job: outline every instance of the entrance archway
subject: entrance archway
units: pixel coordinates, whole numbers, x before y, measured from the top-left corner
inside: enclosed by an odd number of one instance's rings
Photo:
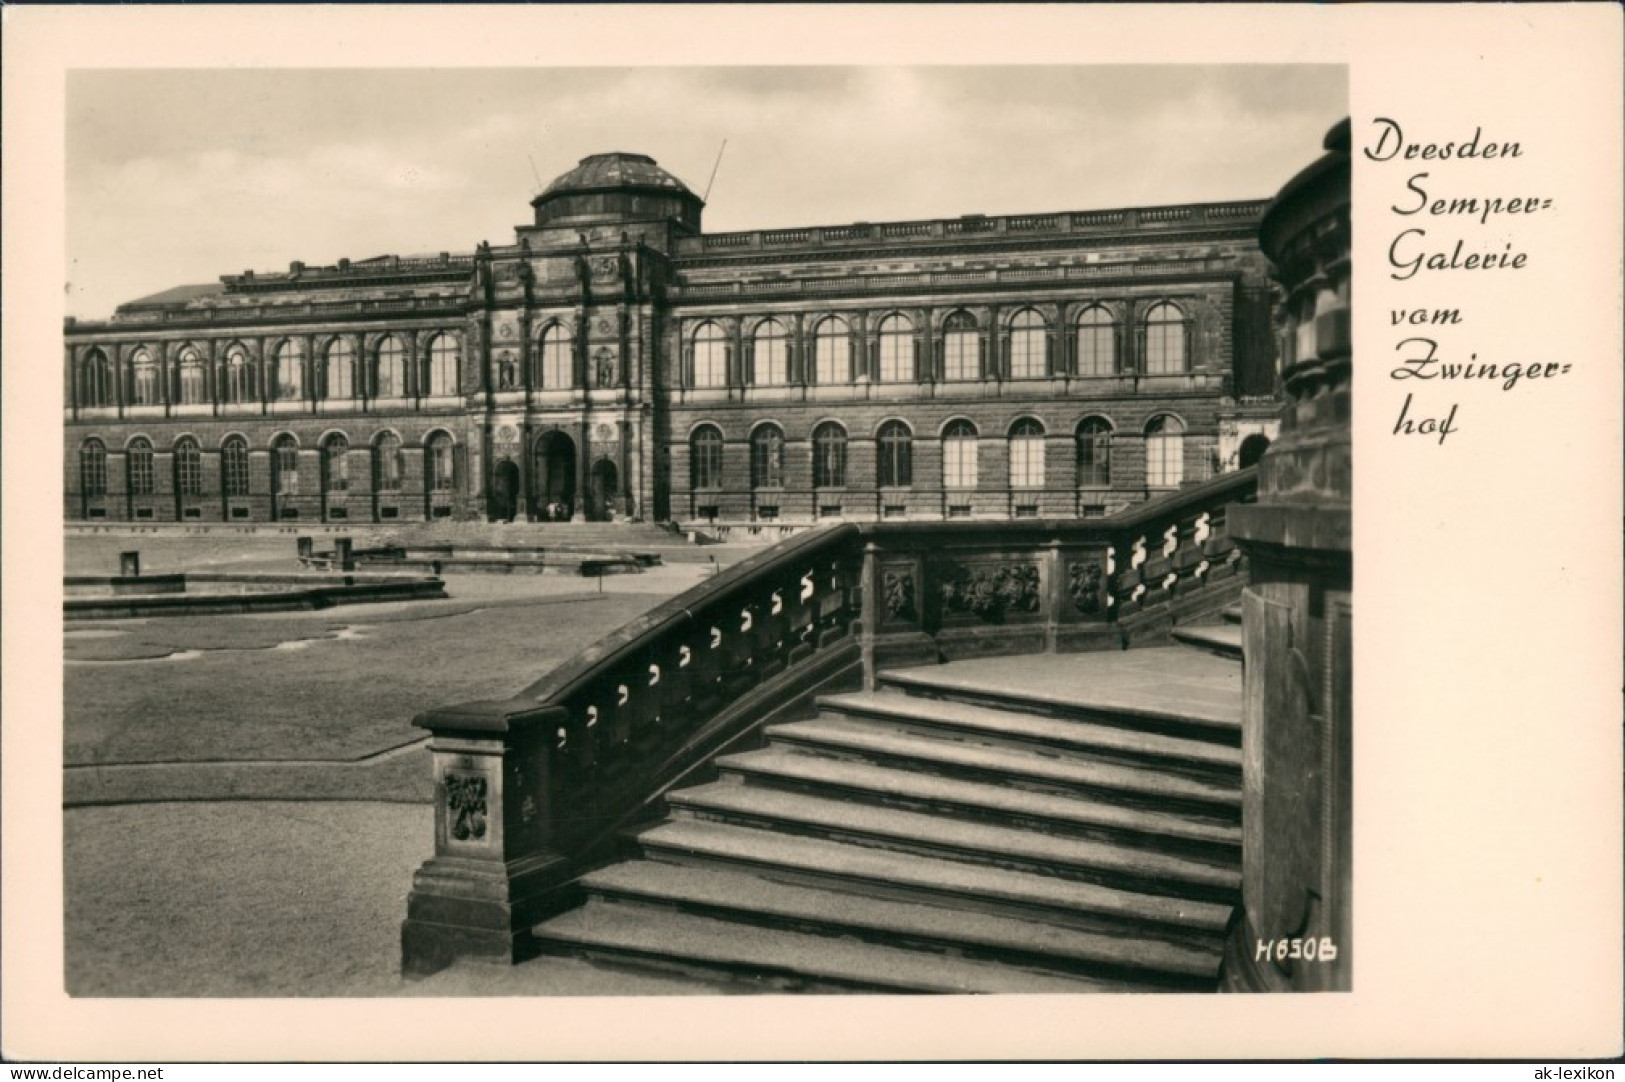
[[[518,466],[509,459],[503,458],[494,466],[490,499],[489,512],[492,521],[511,522],[515,518],[520,488],[520,478]]]
[[[540,435],[534,444],[532,474],[534,487],[532,505],[533,517],[543,521],[568,521],[574,513],[576,456],[574,441],[565,433],[554,431]]]
[[[588,517],[599,521],[608,520],[615,506],[618,495],[618,470],[612,461],[606,458],[597,461],[593,466],[590,479],[591,495],[588,510]]]
[[[1239,449],[1239,467],[1244,469],[1256,465],[1270,445],[1270,440],[1261,433],[1253,433],[1246,437],[1242,442]]]

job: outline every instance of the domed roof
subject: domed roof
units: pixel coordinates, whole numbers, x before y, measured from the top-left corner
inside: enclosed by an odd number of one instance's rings
[[[621,152],[613,152],[584,157],[577,166],[553,180],[537,199],[543,199],[567,192],[612,190],[633,188],[658,190],[686,195],[693,197],[693,193],[677,178],[657,165],[654,159],[644,155]]]

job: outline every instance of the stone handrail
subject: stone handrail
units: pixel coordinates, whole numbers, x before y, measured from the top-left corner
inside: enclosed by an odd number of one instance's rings
[[[616,835],[679,780],[768,721],[797,716],[822,692],[871,685],[880,668],[967,656],[1110,648],[1163,634],[1179,613],[1222,607],[1232,596],[1218,585],[1236,574],[1241,557],[1224,532],[1227,505],[1252,498],[1256,472],[1247,469],[1189,487],[1107,518],[1007,522],[875,523],[816,527],[741,562],[608,635],[512,698],[428,710],[413,723],[428,730],[435,782],[435,856],[417,872],[403,930],[403,969],[409,974],[430,973],[462,955],[516,960],[531,950],[529,927],[573,899],[573,879],[609,850]]]

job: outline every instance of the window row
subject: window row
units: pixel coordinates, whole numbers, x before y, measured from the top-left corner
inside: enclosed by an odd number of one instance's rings
[[[318,490],[325,494],[339,494],[349,491],[353,469],[371,470],[373,492],[389,492],[401,490],[407,457],[400,438],[390,431],[378,434],[369,445],[352,451],[346,436],[331,434],[320,444]],[[180,496],[202,496],[204,491],[203,453],[197,439],[182,436],[171,449],[174,490]],[[425,482],[430,491],[453,491],[456,485],[452,437],[436,432],[423,445]],[[228,497],[249,495],[249,446],[245,438],[236,435],[223,441],[219,458],[222,492]],[[150,440],[137,436],[125,448],[126,493],[136,496],[153,495],[155,490],[155,454]],[[80,494],[90,498],[106,496],[108,483],[107,448],[99,438],[86,439],[79,449]],[[299,444],[286,434],[273,441],[270,450],[274,492],[285,495],[297,494],[300,484]]]
[[[1183,481],[1184,425],[1175,417],[1160,414],[1148,423],[1143,432],[1146,461],[1146,484],[1150,487],[1176,487]],[[1006,433],[1008,482],[1011,488],[1042,488],[1045,484],[1047,440],[1043,424],[1031,417],[1017,420]],[[971,421],[957,418],[942,429],[941,444],[943,488],[975,489],[979,482],[980,435]],[[1076,479],[1079,486],[1106,487],[1112,485],[1112,425],[1102,417],[1085,418],[1074,431]],[[913,482],[914,434],[904,421],[885,422],[876,433],[876,484],[880,487],[910,487]],[[813,430],[811,480],[813,488],[842,488],[848,484],[848,434],[838,422],[825,422]],[[749,439],[750,483],[752,488],[783,488],[786,483],[784,432],[775,424],[763,424],[754,429]],[[703,424],[690,437],[690,478],[693,491],[719,490],[724,487],[723,461],[725,441],[719,428]]]
[[[1035,379],[1065,373],[1081,376],[1108,376],[1131,371],[1152,375],[1184,373],[1189,365],[1189,328],[1184,311],[1169,301],[1153,305],[1137,324],[1135,357],[1126,357],[1118,324],[1110,309],[1097,305],[1084,309],[1069,325],[1063,344],[1066,356],[1054,358],[1050,324],[1036,309],[1022,309],[1009,320],[1007,337],[992,335],[970,312],[960,308],[947,316],[934,343],[933,374],[946,381],[972,381],[986,378]],[[914,321],[900,313],[881,318],[867,344],[841,316],[827,316],[813,325],[803,347],[811,354],[802,377],[793,363],[796,343],[783,320],[765,318],[742,343],[744,355],[736,373],[733,338],[721,324],[709,320],[695,327],[684,345],[683,383],[690,388],[720,388],[732,385],[779,386],[806,380],[819,385],[850,383],[866,375],[880,382],[915,382],[921,366],[920,342]],[[990,351],[989,341],[1006,343],[998,350]]]
[[[214,366],[212,385],[208,360],[198,348],[188,345],[179,350],[169,368],[168,379],[150,349],[138,348],[125,360],[123,393],[117,384],[117,368],[104,350],[94,347],[78,362],[76,403],[82,407],[139,406],[258,402],[263,398],[278,401],[353,399],[359,393],[370,398],[406,397],[409,393],[408,349],[401,338],[391,335],[381,339],[366,353],[365,364],[357,365],[355,344],[348,338],[334,338],[320,350],[314,364],[307,357],[304,341],[289,338],[276,346],[262,366],[240,342],[229,345]],[[455,395],[459,390],[460,353],[456,337],[442,332],[425,342],[415,386],[428,396]]]

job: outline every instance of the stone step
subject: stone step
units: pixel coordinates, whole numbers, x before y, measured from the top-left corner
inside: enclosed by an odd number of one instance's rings
[[[621,863],[589,874],[580,881],[590,896],[626,902],[668,906],[708,917],[828,936],[852,936],[893,947],[937,952],[950,951],[965,957],[1115,980],[1149,982],[1162,989],[1213,990],[1218,963],[1214,953],[1131,936],[1107,936],[1024,919],[797,885],[717,868],[702,869],[651,861]]]
[[[1182,645],[1069,655],[1036,655],[967,660],[878,673],[880,687],[923,698],[956,701],[1037,715],[1218,743],[1241,747],[1241,671],[1224,660]]]
[[[757,927],[682,912],[596,900],[550,920],[533,930],[545,949],[681,970],[695,969],[748,978],[779,991],[855,991],[962,994],[973,993],[1090,993],[1146,990],[1142,986],[1022,968],[781,929]]]
[[[1243,612],[1241,604],[1233,604],[1222,610],[1221,615],[1225,623],[1232,624],[1241,624],[1243,621]]]
[[[1218,656],[1239,660],[1243,658],[1242,641],[1242,627],[1238,624],[1221,624],[1223,625],[1178,627],[1172,630],[1172,637],[1182,643]]]
[[[1083,930],[1135,934],[1217,950],[1232,907],[1215,903],[1145,894],[1050,876],[716,823],[677,819],[639,833],[637,840],[647,856],[675,863],[753,872],[793,882],[903,900],[923,901],[998,914],[1036,918]]]
[[[1240,896],[1240,864],[1220,864],[1094,840],[1062,837],[918,812],[853,803],[822,797],[722,782],[669,794],[668,802],[676,819],[694,818],[820,838],[1066,878],[1147,893],[1234,904]]]
[[[898,726],[987,744],[1050,749],[1133,765],[1145,765],[1203,776],[1240,779],[1241,749],[1209,740],[1190,739],[1070,719],[1053,718],[945,699],[931,699],[891,692],[869,692],[820,697],[818,704],[825,715],[880,719]]]
[[[1029,791],[1003,784],[965,780],[771,747],[717,758],[716,765],[724,779],[732,778],[758,785],[837,796],[851,800],[924,810],[1047,832],[1096,838],[1168,851],[1232,860],[1240,860],[1241,826],[1060,794]]]
[[[1239,819],[1242,798],[1239,782],[1225,783],[1123,765],[1061,758],[1032,751],[966,745],[890,728],[878,723],[836,718],[823,718],[770,726],[764,731],[772,744],[793,746],[821,754],[977,780],[997,782],[1112,801],[1163,811],[1178,810],[1229,821]]]

